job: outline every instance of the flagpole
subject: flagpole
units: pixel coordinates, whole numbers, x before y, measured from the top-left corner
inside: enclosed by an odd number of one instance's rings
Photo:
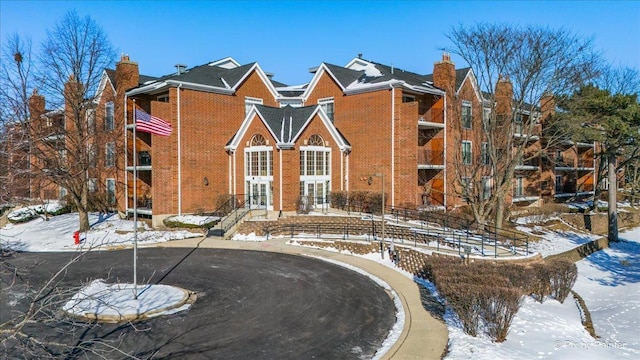
[[[137,161],[136,144],[137,140],[136,127],[136,117],[135,113],[136,109],[135,99],[133,99],[133,157],[133,206],[134,212],[133,216],[134,222],[134,247],[133,272],[134,294],[134,299],[138,299],[137,284]]]

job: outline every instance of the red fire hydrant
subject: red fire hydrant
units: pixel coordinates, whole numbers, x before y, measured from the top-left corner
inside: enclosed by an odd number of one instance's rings
[[[79,231],[75,231],[73,235],[74,243],[75,244],[77,245],[80,244],[80,233]]]

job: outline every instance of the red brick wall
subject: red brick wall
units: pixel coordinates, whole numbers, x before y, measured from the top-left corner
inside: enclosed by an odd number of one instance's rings
[[[181,167],[182,213],[191,213],[205,211],[214,211],[219,197],[229,193],[229,157],[224,147],[240,127],[245,115],[245,96],[262,98],[265,105],[277,106],[275,100],[265,84],[255,71],[243,81],[235,95],[225,95],[184,89],[180,90]],[[171,88],[169,103],[152,102],[151,113],[173,123],[173,134],[166,138],[153,135],[153,178],[154,214],[178,214],[178,179],[177,140],[178,134],[177,115],[177,88]],[[241,183],[237,190],[242,193],[244,188]],[[242,163],[238,162],[238,170],[242,169]],[[208,185],[204,185],[206,176]],[[241,155],[236,158],[241,161]]]

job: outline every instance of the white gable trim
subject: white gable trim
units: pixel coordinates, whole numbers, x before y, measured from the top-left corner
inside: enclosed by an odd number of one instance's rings
[[[465,83],[465,82],[469,81],[471,84],[477,99],[479,102],[483,102],[483,98],[478,88],[477,81],[472,69],[469,69],[466,76],[465,77],[461,83],[459,88],[456,91],[456,95],[459,95],[461,90]]]
[[[332,72],[328,69],[323,62],[319,67],[304,93],[301,96],[303,102],[306,102],[321,78],[325,72],[331,77],[341,90],[344,94],[345,89]]]
[[[322,122],[341,151],[348,151],[352,148],[346,143],[344,141],[333,124],[319,104],[314,111],[305,122],[296,135],[292,138],[292,142],[296,143],[303,132],[308,126],[317,113]]]
[[[238,131],[229,145],[225,146],[225,149],[229,151],[235,152],[240,145],[240,141],[245,135],[256,116],[260,119],[271,135],[275,139],[279,139],[267,123],[262,115],[259,111],[256,106],[252,106],[251,109],[243,121]]]
[[[227,57],[222,59],[211,62],[207,65],[212,66],[216,66],[227,69],[231,69],[236,68],[241,66],[241,64],[231,57]]]
[[[261,68],[257,62],[238,80],[238,82],[231,87],[235,92],[243,81],[247,79],[254,70],[257,73],[273,97],[276,102],[279,96],[279,95],[276,89],[271,82],[266,74]]]
[[[94,95],[93,103],[98,105],[100,101],[103,93],[108,83],[113,91],[114,94],[116,94],[116,90],[109,77],[105,69],[102,74],[100,82],[95,97]]]

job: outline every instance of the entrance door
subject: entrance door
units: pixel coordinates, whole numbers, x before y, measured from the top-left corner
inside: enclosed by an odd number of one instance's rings
[[[310,202],[312,206],[316,207],[320,207],[324,204],[328,202],[327,196],[328,186],[325,186],[325,181],[319,182],[314,182],[306,181],[305,191],[304,195],[308,197]]]
[[[248,181],[248,190],[250,205],[251,208],[271,209],[272,211],[273,206],[270,182],[264,181]]]

